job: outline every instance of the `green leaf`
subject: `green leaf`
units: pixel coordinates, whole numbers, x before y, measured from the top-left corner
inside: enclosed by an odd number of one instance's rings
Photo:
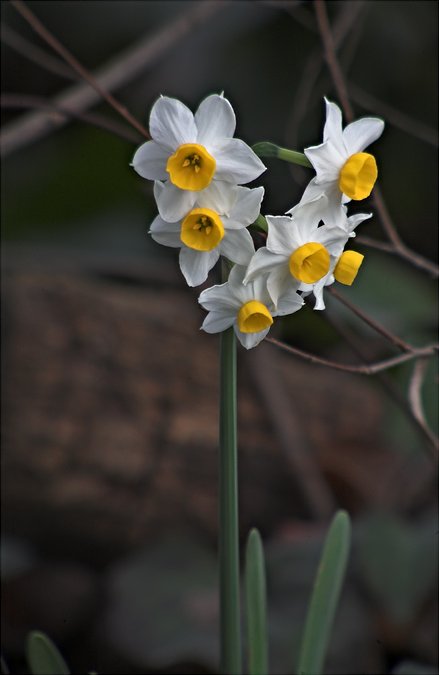
[[[249,535],[247,544],[246,557],[245,589],[246,595],[247,632],[249,656],[249,675],[266,675],[268,671],[268,649],[267,624],[266,578],[263,547],[260,535],[256,529],[252,529]]]
[[[344,511],[339,511],[334,517],[327,536],[309,607],[301,646],[298,669],[298,675],[319,675],[322,671],[337,606],[345,573],[350,545],[350,538],[351,529],[349,515]]]
[[[33,631],[28,634],[26,642],[26,656],[32,675],[70,675],[70,671],[58,649],[48,636],[40,632]]]

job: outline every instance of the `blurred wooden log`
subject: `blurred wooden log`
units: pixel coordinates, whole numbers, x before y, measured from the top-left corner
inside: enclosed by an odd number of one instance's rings
[[[119,550],[143,541],[163,529],[195,528],[216,539],[217,517],[217,456],[218,338],[199,330],[204,314],[197,302],[198,290],[189,291],[175,268],[167,264],[125,267],[126,278],[133,283],[121,283],[122,271],[110,265],[81,266],[51,255],[43,265],[19,255],[10,257],[16,264],[7,266],[4,283],[3,480],[3,525],[8,531],[30,537],[44,546],[72,549],[76,546]],[[394,458],[381,447],[380,430],[383,406],[380,397],[364,378],[318,367],[296,360],[265,343],[252,352],[239,351],[239,462],[242,535],[254,524],[267,534],[282,519],[326,517],[336,503],[355,511],[367,503],[384,504],[389,497],[388,483],[394,469]],[[282,419],[274,420],[266,399],[277,382],[265,380],[268,391],[261,395],[261,378],[254,375],[263,358],[265,368],[273,357],[279,384],[287,397],[292,416],[282,431]],[[285,449],[291,432],[292,447],[306,456],[307,477]],[[303,487],[309,479],[325,486],[327,501],[319,504],[317,495]]]

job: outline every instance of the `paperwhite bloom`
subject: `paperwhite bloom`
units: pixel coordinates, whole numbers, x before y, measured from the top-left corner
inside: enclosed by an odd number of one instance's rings
[[[311,181],[302,198],[303,202],[316,198],[319,194],[324,193],[328,198],[328,205],[322,217],[328,225],[338,226],[345,214],[342,205],[353,199],[360,200],[369,196],[377,177],[377,168],[375,158],[362,150],[380,137],[384,128],[384,121],[378,118],[363,118],[355,121],[342,130],[342,115],[339,107],[325,98],[326,110],[326,122],[324,128],[322,144],[305,149],[304,153],[312,164],[317,174]]]
[[[140,146],[133,157],[132,166],[144,178],[164,182],[164,188],[160,193],[157,200],[160,217],[169,222],[175,222],[185,217],[202,194],[210,197],[212,193],[221,194],[223,201],[234,186],[247,183],[257,178],[266,168],[250,147],[241,140],[233,138],[236,122],[234,111],[228,100],[221,95],[211,95],[201,103],[195,115],[180,101],[166,97],[159,98],[152,109],[150,117],[150,132],[152,139]]]
[[[247,228],[258,216],[264,192],[262,187],[251,189],[243,187],[235,187],[236,201],[228,213],[228,202],[221,199],[221,193],[217,193],[214,199],[204,191],[200,192],[195,206],[184,219],[173,223],[166,222],[159,214],[153,222],[150,231],[154,240],[161,244],[172,247],[181,247],[179,259],[181,270],[189,286],[198,286],[206,280],[209,272],[221,255],[233,262],[242,265],[247,265],[255,252],[253,241]],[[158,199],[165,186],[160,182],[155,183],[155,193]]]
[[[345,229],[339,227],[319,226],[322,211],[327,207],[327,199],[325,195],[321,195],[312,202],[300,203],[294,208],[294,216],[266,216],[268,231],[266,246],[257,251],[250,262],[244,281],[244,285],[261,274],[268,274],[267,287],[275,306],[287,295],[293,291],[302,290],[305,283],[307,290],[320,280],[327,276],[338,260],[350,235],[348,224]],[[360,219],[354,217],[357,225]]]
[[[237,264],[231,271],[227,282],[221,285],[216,285],[200,293],[199,302],[209,313],[205,319],[201,328],[209,333],[221,332],[233,325],[236,334],[242,345],[247,349],[253,348],[263,340],[268,333],[273,321],[273,317],[292,313],[300,309],[303,304],[302,298],[295,293],[291,294],[281,302],[276,311],[266,287],[266,279],[261,274],[245,286],[243,284],[246,268]]]

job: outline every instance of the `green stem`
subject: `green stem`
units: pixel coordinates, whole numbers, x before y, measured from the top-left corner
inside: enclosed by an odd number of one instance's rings
[[[220,625],[221,667],[220,672],[224,675],[240,675],[241,671],[240,608],[239,567],[238,495],[237,476],[237,417],[236,394],[236,338],[233,326],[221,333],[220,382],[219,490],[220,513],[219,534],[220,598]]]
[[[279,159],[307,167],[312,169],[312,165],[307,158],[304,153],[282,148],[270,142],[261,142],[252,146],[253,151],[260,157],[275,157]]]

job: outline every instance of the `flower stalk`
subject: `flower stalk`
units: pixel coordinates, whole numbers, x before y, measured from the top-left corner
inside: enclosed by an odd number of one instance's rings
[[[236,338],[233,326],[221,333],[220,353],[219,468],[219,557],[220,579],[220,626],[221,672],[225,675],[241,675],[241,649],[239,557],[238,502],[237,467],[237,408],[236,385]]]

